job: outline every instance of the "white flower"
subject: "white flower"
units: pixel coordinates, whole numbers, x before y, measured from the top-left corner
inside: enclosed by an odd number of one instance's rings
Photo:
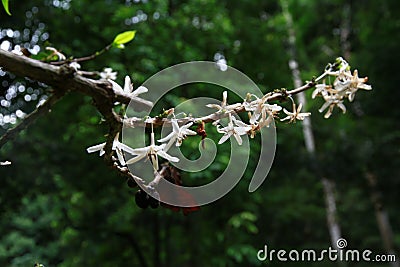
[[[270,105],[272,104],[262,104],[257,106],[250,119],[250,122],[251,124],[256,123],[260,116],[262,117],[259,122],[260,124],[262,120],[265,125],[262,126],[268,126],[268,124],[265,124],[266,120],[266,114],[270,115],[268,116],[272,118],[273,118],[275,114],[282,110],[282,107],[276,104]]]
[[[142,86],[139,87],[135,90],[133,90],[133,86],[131,82],[131,80],[129,76],[126,76],[125,79],[124,88],[123,88],[115,82],[113,80],[109,79],[108,81],[112,84],[114,92],[118,94],[126,96],[132,98],[136,97],[140,94],[148,92],[148,90],[146,87]]]
[[[144,158],[148,157],[150,160],[152,164],[155,171],[159,170],[158,161],[158,156],[159,156],[171,162],[178,162],[179,160],[178,158],[171,156],[164,151],[166,144],[164,144],[157,146],[155,144],[154,138],[154,134],[152,131],[151,136],[151,145],[146,147],[133,149],[129,152],[133,155],[136,155],[136,157],[130,159],[125,163],[130,164],[132,164]]]
[[[75,71],[79,71],[77,70],[81,68],[81,65],[78,63],[74,61],[75,62],[72,62],[68,65],[73,68],[74,68]]]
[[[222,128],[221,129],[219,124],[217,127],[217,131],[224,134],[219,141],[218,144],[222,144],[223,143],[233,135],[240,146],[242,144],[242,140],[240,136],[243,135],[247,134],[252,128],[252,126],[248,125],[237,119],[233,117],[229,114],[229,120],[228,126]]]
[[[351,103],[354,99],[355,93],[356,93],[358,89],[371,90],[373,90],[371,86],[367,84],[364,83],[368,81],[368,77],[363,78],[359,78],[358,75],[358,71],[354,69],[353,75],[351,75],[350,71],[344,74],[346,75],[344,81],[342,77],[337,77],[337,78],[334,82],[334,88],[340,92],[344,91],[344,93],[348,98]]]
[[[239,103],[231,105],[227,105],[227,91],[224,91],[223,94],[223,99],[220,105],[216,104],[207,104],[206,106],[210,108],[214,108],[218,109],[217,113],[221,113],[224,112],[229,113],[233,111],[240,106],[242,105]]]
[[[344,113],[346,112],[346,108],[341,99],[338,95],[332,95],[329,97],[324,97],[325,101],[326,101],[323,105],[319,110],[320,113],[322,113],[325,109],[329,107],[329,108],[325,115],[324,114],[324,118],[328,118],[330,117],[335,106],[338,106],[342,111]]]
[[[64,55],[55,48],[51,47],[47,47],[44,49],[51,51],[52,51],[52,55],[57,56],[58,60],[62,61],[65,60],[66,60],[66,59],[65,55]]]
[[[296,122],[296,120],[305,120],[303,119],[311,114],[310,112],[302,113],[300,113],[300,112],[302,108],[302,103],[300,103],[296,110],[296,105],[297,104],[293,103],[292,108],[293,108],[293,112],[290,112],[285,109],[283,109],[284,113],[288,116],[283,119],[280,120],[282,121],[289,120],[289,124],[290,123]]]
[[[265,104],[264,108],[262,109],[261,118],[258,123],[258,125],[260,129],[265,126],[265,127],[269,127],[270,123],[273,121],[276,116],[282,109],[282,107],[276,104],[271,105],[269,104]],[[268,118],[267,116],[268,113]]]
[[[13,164],[9,161],[3,161],[5,162],[0,162],[0,166],[5,166]]]
[[[117,72],[113,72],[112,68],[104,68],[102,72],[100,72],[100,76],[102,79],[109,80],[109,79],[112,80],[116,80],[117,78]]]
[[[119,141],[119,132],[115,137],[113,143],[112,150],[116,151],[116,152],[118,159],[122,166],[126,165],[125,159],[124,158],[123,151],[127,152],[133,155],[134,151],[132,148],[120,142]],[[105,154],[104,148],[106,144],[106,142],[100,144],[92,146],[88,148],[87,147],[87,152],[90,153],[100,151],[99,155],[102,156]]]
[[[259,124],[263,121],[263,125],[260,127],[266,126],[270,123],[266,124],[265,123],[267,119],[266,113],[270,115],[268,116],[273,118],[278,112],[282,110],[282,107],[276,104],[270,105],[272,104],[265,103],[266,101],[267,95],[263,96],[261,99],[254,95],[252,95],[248,94],[247,98],[245,100],[242,104],[246,111],[254,112],[251,115],[249,122],[253,125],[254,124]],[[250,102],[250,97],[254,97],[257,99],[255,100]],[[259,122],[256,121],[260,118],[261,115],[261,118]],[[268,121],[273,121],[269,117]]]
[[[194,135],[198,134],[196,132],[189,129],[189,127],[193,124],[192,122],[187,124],[180,127],[179,126],[176,119],[172,119],[171,122],[173,130],[170,134],[163,138],[158,140],[158,142],[165,142],[169,141],[166,145],[164,149],[167,152],[172,145],[176,140],[176,146],[180,146],[187,135]]]
[[[312,94],[312,98],[313,100],[316,96],[320,95],[323,95],[327,93],[327,89],[331,88],[331,86],[324,84],[326,83],[320,83],[322,84],[317,84],[315,87],[315,89]]]

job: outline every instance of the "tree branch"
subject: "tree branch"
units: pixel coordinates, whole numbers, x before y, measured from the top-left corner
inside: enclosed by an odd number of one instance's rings
[[[19,133],[20,132],[25,129],[34,122],[35,122],[37,118],[50,112],[52,106],[66,94],[53,94],[41,105],[31,113],[24,118],[21,123],[20,123],[15,127],[8,130],[5,134],[0,137],[0,148],[6,143],[11,140],[15,138]]]
[[[76,74],[75,70],[67,65],[56,66],[6,51],[0,49],[0,65],[4,70],[9,71],[19,76],[26,77],[46,84],[54,88],[54,95],[50,97],[47,102],[29,115],[18,125],[6,133],[1,139],[0,147],[6,142],[15,137],[20,131],[28,126],[41,115],[46,113],[54,103],[64,95],[70,91],[77,91],[92,97],[96,107],[110,125],[110,136],[115,137],[116,132],[120,131],[122,124],[122,119],[113,111],[114,103],[117,102],[128,104],[132,100],[145,105],[152,105],[149,101],[143,100],[139,98],[132,99],[123,95],[116,94],[112,89],[112,85],[107,81],[89,79]],[[106,151],[111,152],[112,142],[107,142]]]
[[[56,66],[26,57],[17,55],[13,53],[6,51],[0,49],[0,67],[19,76],[25,77],[42,82],[58,90],[73,91],[77,91],[90,96],[96,99],[107,98],[111,103],[120,102],[127,105],[132,100],[142,104],[149,105],[149,101],[144,101],[139,98],[134,98],[132,99],[123,95],[116,94],[112,89],[112,85],[107,80],[95,80],[76,75],[75,70],[67,65]]]
[[[160,118],[158,117],[142,119],[144,118],[131,117],[123,120],[124,126],[135,127],[150,127],[171,126],[171,120],[168,118]],[[270,102],[280,100],[286,100],[287,97],[298,94],[312,88],[316,85],[316,81],[310,81],[305,84],[299,87],[289,91],[281,90],[277,92],[271,93],[266,98],[265,102]],[[191,122],[197,123],[198,122],[210,123],[222,118],[228,117],[228,113],[219,113],[215,112],[206,116],[200,117],[187,117],[176,120],[180,124],[185,124]],[[239,106],[233,110],[233,113],[240,113],[245,112],[245,108],[243,106]]]

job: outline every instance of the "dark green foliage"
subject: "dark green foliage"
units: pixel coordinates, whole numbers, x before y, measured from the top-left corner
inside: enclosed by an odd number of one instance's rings
[[[102,158],[85,152],[86,147],[103,142],[107,130],[90,99],[77,94],[71,94],[53,107],[52,111],[0,150],[0,161],[11,160],[12,166],[0,166],[0,266],[32,266],[37,262],[50,266],[254,266],[266,265],[256,259],[257,251],[266,244],[275,249],[328,248],[330,240],[326,224],[324,197],[319,175],[313,173],[304,145],[300,122],[293,126],[277,122],[278,142],[276,156],[272,169],[262,187],[250,195],[247,190],[259,149],[257,142],[252,143],[252,157],[244,178],[227,196],[187,216],[159,206],[159,202],[134,187],[134,183],[105,166]],[[87,56],[111,44],[118,33],[136,30],[136,37],[122,49],[112,49],[93,60],[81,64],[84,70],[99,71],[108,66],[116,70],[121,84],[125,75],[132,75],[135,88],[159,70],[174,64],[192,60],[213,60],[216,53],[223,53],[229,64],[245,73],[257,83],[264,92],[282,87],[293,88],[286,49],[286,29],[278,1],[174,1],[88,1],[10,0],[11,17],[0,11],[0,30],[20,31],[20,36],[9,37],[2,33],[0,43],[6,40],[30,48],[52,45],[70,57]],[[374,90],[370,92],[359,92],[345,115],[335,112],[328,121],[318,111],[323,102],[319,100],[310,101],[307,109],[311,110],[318,157],[325,175],[335,181],[338,213],[343,234],[352,248],[369,249],[377,253],[384,253],[365,176],[367,172],[375,173],[393,228],[397,250],[400,245],[399,182],[400,137],[398,100],[400,96],[399,77],[396,73],[399,60],[400,27],[399,18],[400,2],[393,0],[377,1],[351,1],[351,65],[358,68],[361,75],[368,75]],[[342,18],[342,6],[346,1],[303,1],[289,1],[296,30],[299,62],[304,80],[309,80],[341,53],[339,31]],[[9,85],[31,87],[38,100],[24,101],[27,91],[17,93],[9,107],[0,106],[0,114],[11,114],[20,109],[28,113],[34,109],[39,99],[48,93],[51,88],[7,74],[0,77],[0,100],[5,99]],[[175,90],[160,107],[168,109],[191,97],[200,96],[220,98],[222,90],[204,85],[193,87],[186,85]],[[181,173],[185,185],[206,183],[218,177],[227,161],[227,155],[221,154],[213,165],[200,173]],[[188,139],[183,146],[185,155],[197,155],[199,136]],[[303,262],[292,266],[321,266],[321,264]],[[348,266],[373,266],[360,262]],[[217,135],[205,126],[210,138]],[[272,266],[287,266],[283,263],[273,262]],[[328,262],[322,266],[337,266]]]

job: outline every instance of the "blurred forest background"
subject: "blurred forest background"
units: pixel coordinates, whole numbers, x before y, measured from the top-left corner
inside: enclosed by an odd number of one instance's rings
[[[278,142],[274,164],[264,184],[254,194],[246,191],[255,166],[250,166],[241,182],[225,197],[188,216],[163,208],[142,210],[135,205],[134,197],[135,189],[127,188],[125,179],[105,165],[101,157],[86,154],[86,147],[103,142],[107,129],[89,97],[73,93],[55,105],[53,111],[0,149],[0,161],[11,160],[13,165],[0,166],[0,266],[32,266],[36,262],[51,266],[256,266],[268,264],[257,259],[257,252],[267,244],[270,249],[325,249],[331,245],[322,175],[333,183],[337,211],[336,218],[343,237],[352,249],[370,249],[376,254],[394,251],[399,255],[400,239],[400,178],[400,110],[398,106],[400,76],[396,71],[400,61],[400,2],[396,0],[368,1],[323,0],[319,1],[288,0],[288,10],[293,19],[298,61],[303,81],[321,73],[327,63],[342,55],[359,70],[360,76],[368,76],[373,92],[360,91],[344,116],[337,111],[327,121],[318,111],[323,101],[308,101],[306,109],[311,112],[320,174],[313,171],[310,157],[305,148],[301,123],[291,125],[277,122]],[[0,10],[0,45],[7,50],[18,44],[35,52],[50,44],[69,56],[85,56],[99,50],[111,42],[116,34],[128,30],[137,30],[136,38],[122,50],[115,49],[93,60],[82,64],[82,69],[96,71],[111,67],[118,72],[118,82],[122,84],[124,75],[131,75],[136,87],[159,70],[184,61],[225,59],[227,63],[248,75],[265,92],[281,87],[294,88],[289,63],[287,26],[280,1],[264,1],[194,0],[190,1],[110,0],[89,1],[53,0],[10,0],[11,16]],[[22,112],[29,113],[48,93],[49,87],[0,70],[0,135],[17,122]],[[221,97],[221,90],[208,90],[206,85],[198,90],[183,88],[165,100],[167,109],[195,96]],[[183,173],[183,179],[187,184],[196,179],[209,182],[221,172],[217,167],[198,173]],[[338,266],[335,262],[312,263],[291,263],[295,266]],[[347,266],[390,266],[386,264],[353,262]],[[257,161],[257,144],[253,142],[254,153],[250,165]],[[196,148],[200,138],[190,138],[187,142]],[[388,218],[384,230],[376,218]],[[271,266],[285,266],[284,262],[274,261]]]

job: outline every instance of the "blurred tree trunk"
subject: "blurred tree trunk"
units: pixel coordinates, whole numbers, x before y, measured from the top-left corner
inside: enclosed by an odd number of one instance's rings
[[[315,140],[310,117],[306,117],[303,122],[302,126],[305,144],[307,151],[309,154],[312,168],[320,176],[325,196],[327,223],[331,240],[332,247],[337,249],[337,242],[341,237],[341,232],[337,217],[336,203],[334,191],[334,182],[322,175],[320,169],[315,150]],[[292,76],[294,87],[300,87],[302,84],[300,73],[297,61],[296,50],[296,37],[291,14],[289,11],[287,1],[283,0],[281,2],[284,17],[287,23],[288,37],[289,66],[292,72]],[[297,101],[306,106],[306,100],[304,92],[297,94]],[[339,262],[340,266],[346,266],[345,262]]]
[[[389,220],[387,212],[384,208],[382,201],[382,195],[377,187],[377,180],[375,175],[369,172],[365,175],[368,182],[368,186],[370,187],[370,197],[372,202],[374,206],[375,214],[378,226],[384,247],[387,254],[395,255],[393,236],[392,228]],[[340,38],[341,50],[343,55],[345,59],[349,60],[351,53],[351,44],[350,40],[351,28],[351,4],[347,2],[343,5],[342,11],[342,15],[340,29]],[[389,263],[393,267],[400,267],[399,261]]]
[[[366,178],[371,191],[371,200],[374,206],[376,219],[380,233],[386,253],[392,255],[396,255],[397,262],[392,262],[389,264],[393,267],[400,267],[399,261],[397,256],[395,252],[395,248],[393,234],[391,224],[390,224],[387,212],[384,208],[382,201],[382,195],[378,189],[377,184],[377,179],[375,175],[370,172],[366,172]]]
[[[345,59],[348,60],[350,59],[351,45],[349,38],[351,33],[351,7],[350,3],[346,2],[343,5],[342,11],[342,15],[340,29],[340,42],[342,54]]]

